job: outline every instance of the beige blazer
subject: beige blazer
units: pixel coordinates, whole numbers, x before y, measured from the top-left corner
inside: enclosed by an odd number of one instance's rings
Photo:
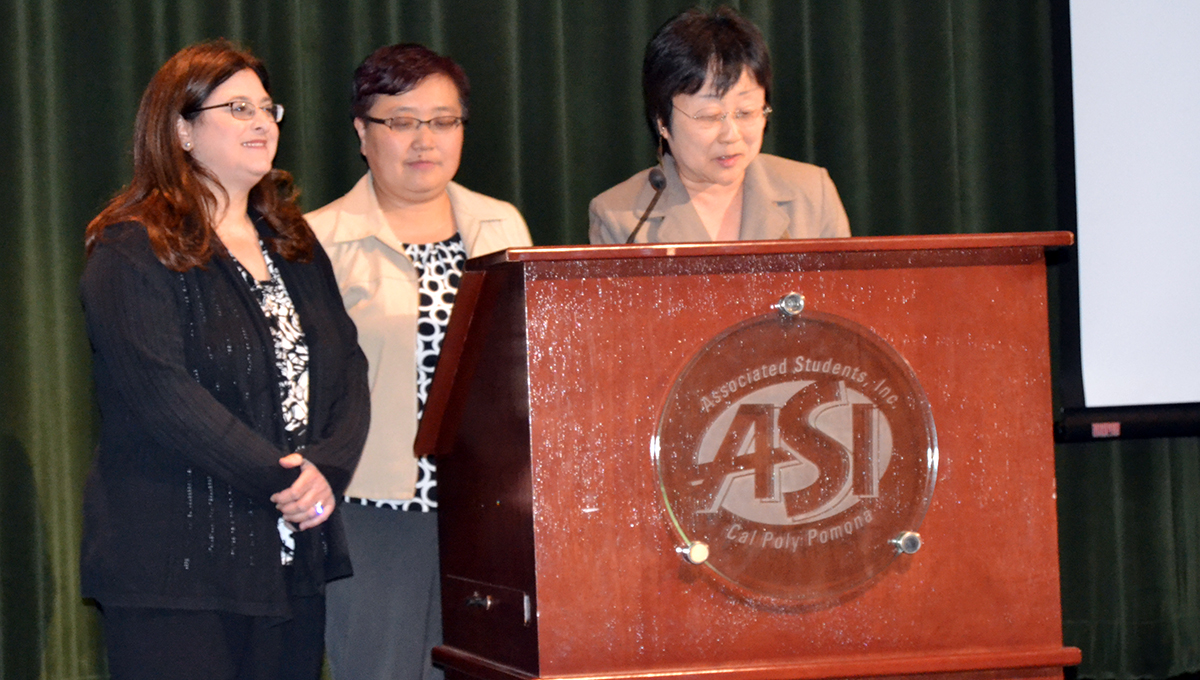
[[[357,326],[359,343],[368,359],[371,400],[371,422],[363,454],[347,491],[348,496],[380,500],[400,500],[413,498],[418,467],[412,448],[417,426],[416,367],[416,325],[418,314],[418,275],[397,237],[385,222],[369,172],[346,195],[305,216],[330,257],[346,309]],[[532,245],[528,229],[519,211],[511,204],[476,193],[452,182],[447,187],[458,231],[470,258],[513,247]]]
[[[759,154],[746,169],[740,240],[763,240],[838,237],[850,237],[848,218],[833,182],[825,168],[766,154]],[[620,244],[625,242],[653,197],[654,191],[649,182],[647,169],[595,197],[589,205],[589,237],[592,244]],[[663,194],[637,236],[636,243],[708,242],[712,240],[700,219],[680,178],[673,157],[668,154],[664,158],[664,171],[667,181]]]

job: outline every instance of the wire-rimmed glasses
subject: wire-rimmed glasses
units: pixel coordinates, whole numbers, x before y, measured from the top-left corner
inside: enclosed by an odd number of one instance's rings
[[[280,123],[284,115],[284,105],[273,103],[262,106],[258,106],[248,101],[239,100],[197,108],[196,112],[220,108],[228,107],[230,113],[235,119],[248,121],[253,119],[259,109],[267,113],[275,123]]]
[[[362,120],[387,126],[394,132],[403,133],[415,132],[423,125],[427,126],[435,133],[448,133],[466,123],[467,119],[461,116],[454,116],[446,115],[424,120],[409,116],[400,116],[383,119],[367,116],[362,116]]]
[[[734,123],[740,126],[750,126],[765,120],[773,110],[769,105],[765,105],[761,108],[745,109],[698,114],[692,115],[672,103],[673,108],[705,128],[714,128],[718,126],[731,116]]]

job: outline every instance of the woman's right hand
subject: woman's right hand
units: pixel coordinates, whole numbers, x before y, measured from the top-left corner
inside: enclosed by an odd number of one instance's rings
[[[299,453],[293,453],[279,459],[280,465],[285,468],[301,467],[301,472],[296,481],[288,488],[271,496],[271,500],[286,520],[302,531],[320,525],[328,519],[336,504],[330,485],[318,468]]]

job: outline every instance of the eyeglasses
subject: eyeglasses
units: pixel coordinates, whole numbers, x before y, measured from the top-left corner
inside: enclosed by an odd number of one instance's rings
[[[196,112],[225,107],[229,107],[229,112],[235,119],[248,121],[253,119],[259,109],[267,113],[276,123],[280,123],[284,116],[284,105],[274,103],[263,106],[259,106],[247,101],[238,100],[225,103],[197,108]]]
[[[769,105],[764,105],[761,109],[737,110],[731,112],[707,113],[692,115],[672,104],[673,108],[705,128],[714,128],[720,125],[732,114],[733,122],[740,126],[750,126],[766,119],[773,110]]]
[[[362,120],[387,126],[394,132],[403,133],[416,132],[422,125],[426,125],[435,133],[448,133],[466,123],[467,119],[460,116],[440,116],[427,120],[423,120],[407,116],[392,117],[384,119],[367,116],[362,116]]]

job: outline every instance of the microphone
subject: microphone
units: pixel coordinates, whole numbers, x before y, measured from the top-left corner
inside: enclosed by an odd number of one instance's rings
[[[649,182],[655,193],[650,203],[627,239],[626,244],[632,244],[641,227],[643,226],[660,197],[666,185],[666,178],[664,173],[660,167],[655,167],[650,170],[648,177]]]

